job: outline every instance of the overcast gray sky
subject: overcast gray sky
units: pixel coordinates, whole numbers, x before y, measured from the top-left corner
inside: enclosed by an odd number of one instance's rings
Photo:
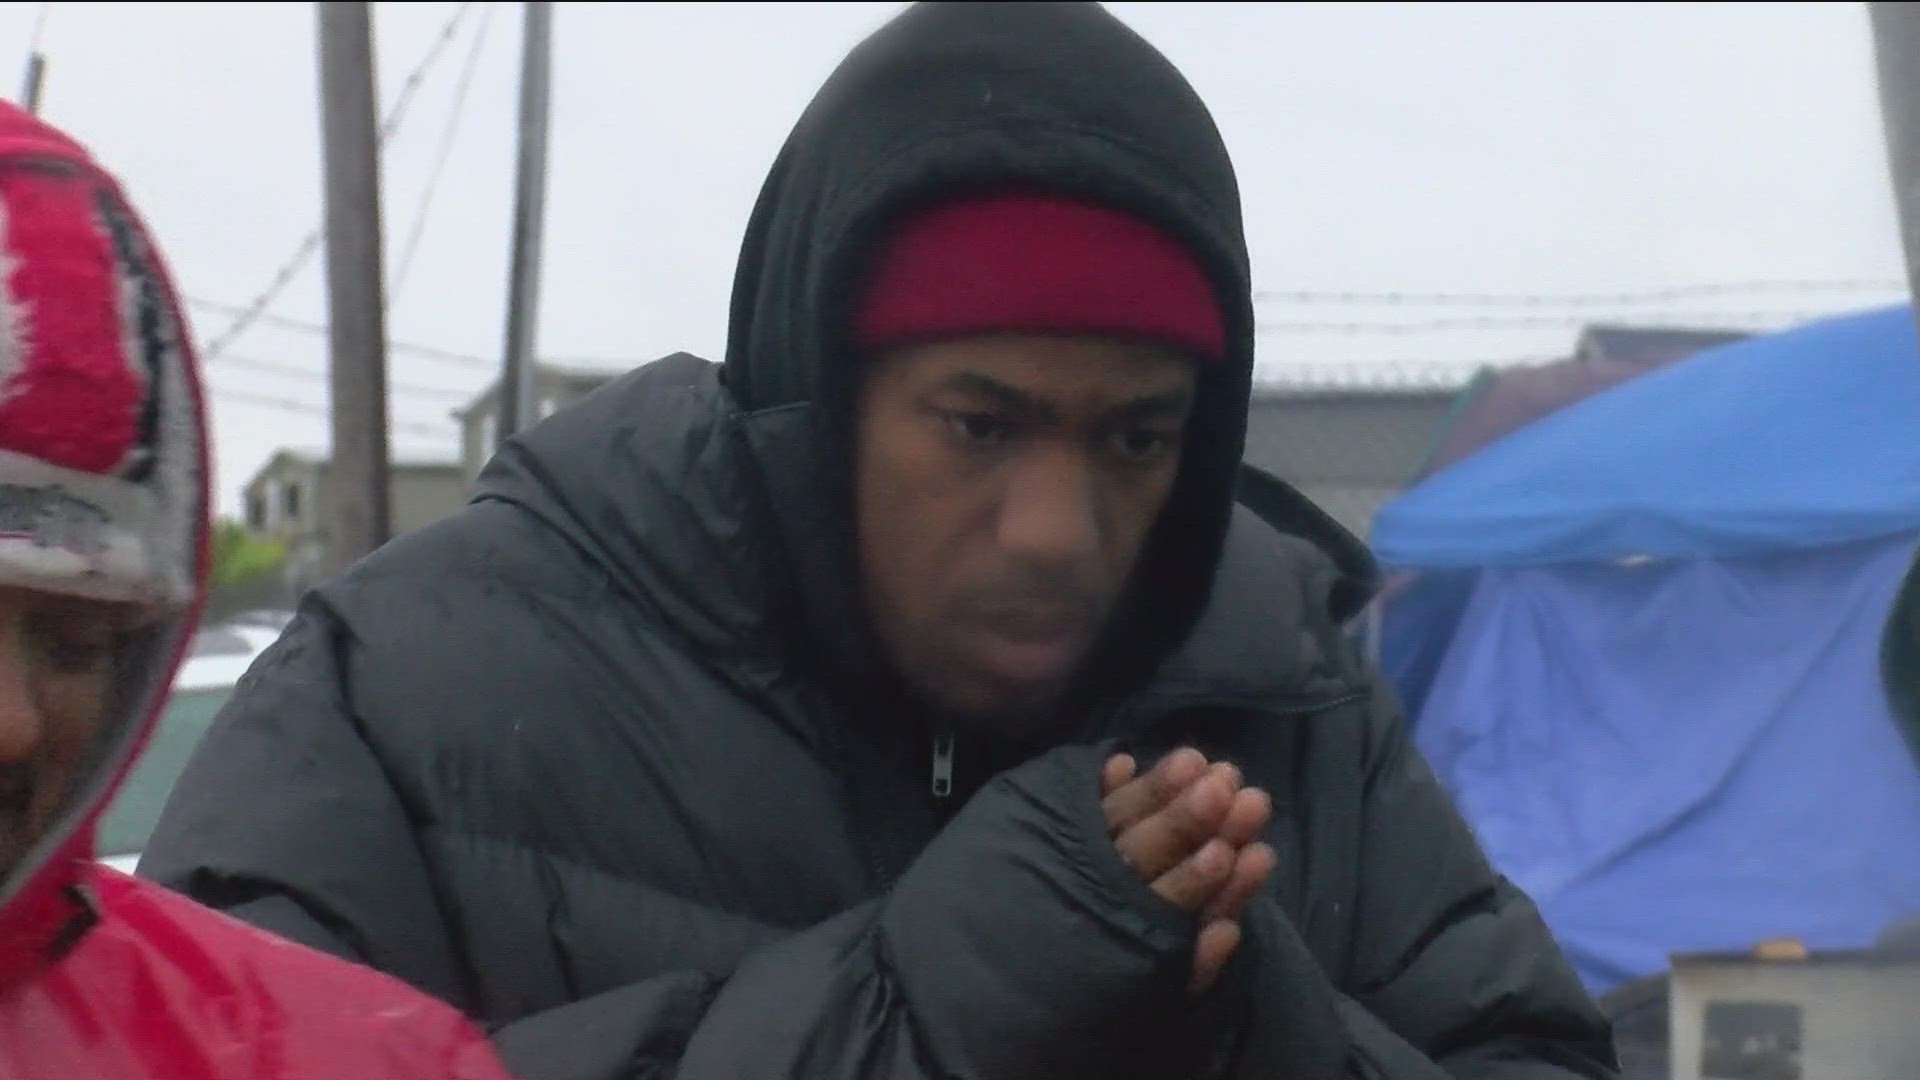
[[[1578,294],[1761,281],[1898,281],[1901,268],[1877,116],[1863,4],[1172,4],[1112,5],[1183,68],[1214,109],[1239,166],[1257,283],[1264,290]],[[731,269],[750,202],[789,125],[843,52],[898,4],[558,4],[550,197],[540,352],[626,365],[678,349],[719,356]],[[100,4],[52,3],[41,46],[50,59],[43,113],[90,144],[123,178],[154,225],[189,296],[218,304],[244,304],[265,287],[320,217],[312,5],[300,3]],[[494,361],[501,343],[518,56],[518,5],[492,4],[459,127],[411,268],[390,304],[393,339]],[[323,336],[260,324],[212,365],[223,507],[276,445],[325,445]],[[1543,356],[1567,345],[1570,328],[1530,330],[1275,330],[1262,337],[1263,364],[1386,366]],[[385,159],[390,263],[413,231],[479,13],[426,75]],[[492,377],[490,367],[396,350],[392,363],[397,448],[452,454],[451,409]],[[1898,292],[1801,290],[1577,309],[1614,317],[1758,313],[1771,319],[1877,304]],[[380,96],[391,103],[459,4],[377,4]],[[1261,312],[1270,323],[1385,323],[1517,313],[1470,303],[1445,308],[1269,301]],[[41,3],[0,5],[0,78],[14,79]],[[311,262],[273,311],[313,323],[325,319],[322,265]],[[202,305],[191,311],[203,341],[225,330],[230,316]]]

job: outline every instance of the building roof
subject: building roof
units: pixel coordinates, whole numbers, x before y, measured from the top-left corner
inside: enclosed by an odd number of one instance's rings
[[[407,448],[390,452],[390,468],[396,471],[414,473],[460,472],[461,466],[457,453]],[[330,459],[330,452],[324,448],[308,446],[280,447],[247,479],[242,489],[251,489],[283,464],[296,464],[309,467],[317,466],[324,467]]]
[[[1675,327],[1640,327],[1618,324],[1591,324],[1584,329],[1576,346],[1577,356],[1609,361],[1631,360],[1636,363],[1657,365],[1663,360],[1676,359],[1751,337],[1749,333],[1735,330]]]

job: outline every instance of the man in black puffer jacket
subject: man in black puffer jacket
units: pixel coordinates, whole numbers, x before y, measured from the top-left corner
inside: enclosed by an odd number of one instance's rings
[[[1366,553],[1285,485],[1239,467],[1254,358],[1251,289],[1234,172],[1208,111],[1168,61],[1095,4],[917,4],[853,52],[797,124],[755,207],[739,262],[725,364],[676,355],[642,368],[520,437],[495,458],[463,512],[392,544],[305,600],[296,622],[255,667],[185,773],[141,870],[239,918],[409,980],[487,1023],[508,1065],[529,1080],[764,1078],[1570,1080],[1613,1074],[1607,1032],[1526,898],[1493,872],[1410,743],[1392,699],[1341,633],[1371,587]]]

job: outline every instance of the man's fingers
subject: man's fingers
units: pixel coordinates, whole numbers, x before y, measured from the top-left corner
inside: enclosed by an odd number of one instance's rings
[[[1210,921],[1224,920],[1235,921],[1240,919],[1247,903],[1253,895],[1266,885],[1277,863],[1277,856],[1269,844],[1255,843],[1239,850],[1232,870],[1220,891],[1206,909],[1205,916]]]
[[[1103,799],[1103,807],[1111,835],[1118,835],[1165,807],[1170,801],[1207,772],[1209,762],[1198,751],[1184,748],[1166,756],[1144,775],[1135,777],[1118,786]]]
[[[1238,923],[1228,920],[1216,920],[1206,924],[1200,932],[1195,951],[1195,962],[1190,991],[1195,994],[1203,993],[1212,986],[1241,942],[1242,932]]]
[[[1242,848],[1255,841],[1263,834],[1271,815],[1271,798],[1259,788],[1242,787],[1236,793],[1221,828],[1219,835],[1229,843]]]
[[[1168,902],[1185,911],[1198,912],[1215,897],[1230,877],[1234,866],[1236,854],[1231,846],[1216,838],[1206,842],[1188,858],[1152,880],[1151,888]]]
[[[1114,838],[1122,857],[1151,882],[1173,870],[1210,840],[1216,839],[1239,784],[1239,773],[1230,765],[1216,765],[1165,807]],[[1222,846],[1231,851],[1233,846],[1222,841]]]
[[[1101,790],[1103,800],[1112,796],[1116,790],[1134,779],[1137,773],[1137,762],[1131,755],[1121,754],[1109,758],[1103,769]]]

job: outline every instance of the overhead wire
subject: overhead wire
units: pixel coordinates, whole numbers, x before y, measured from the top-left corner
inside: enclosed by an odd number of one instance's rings
[[[483,49],[493,10],[492,5],[483,8],[455,88],[453,102],[443,129],[426,185],[423,189],[410,230],[397,263],[386,301],[390,307],[409,278],[445,168],[448,164]]]
[[[222,367],[240,367],[324,384],[327,377],[326,372],[283,362],[230,354],[222,361]],[[473,397],[472,392],[451,387],[404,381],[391,381],[389,385],[391,390],[399,394],[407,394],[419,397],[435,397],[449,401],[465,401]]]
[[[312,229],[301,241],[291,256],[279,267],[266,286],[248,303],[240,306],[240,312],[222,332],[207,342],[201,351],[208,362],[217,359],[235,340],[263,318],[267,310],[319,250],[324,236],[324,222]],[[377,133],[377,143],[383,150],[399,128],[426,76],[445,54],[459,27],[475,4],[461,3],[443,27],[423,58],[407,76]]]
[[[261,407],[283,412],[322,418],[330,414],[325,406],[315,402],[263,394],[252,391],[226,390],[222,389],[215,398],[216,404],[230,403]],[[439,440],[447,438],[450,428],[415,421],[393,420],[389,424],[393,431],[410,433]]]

